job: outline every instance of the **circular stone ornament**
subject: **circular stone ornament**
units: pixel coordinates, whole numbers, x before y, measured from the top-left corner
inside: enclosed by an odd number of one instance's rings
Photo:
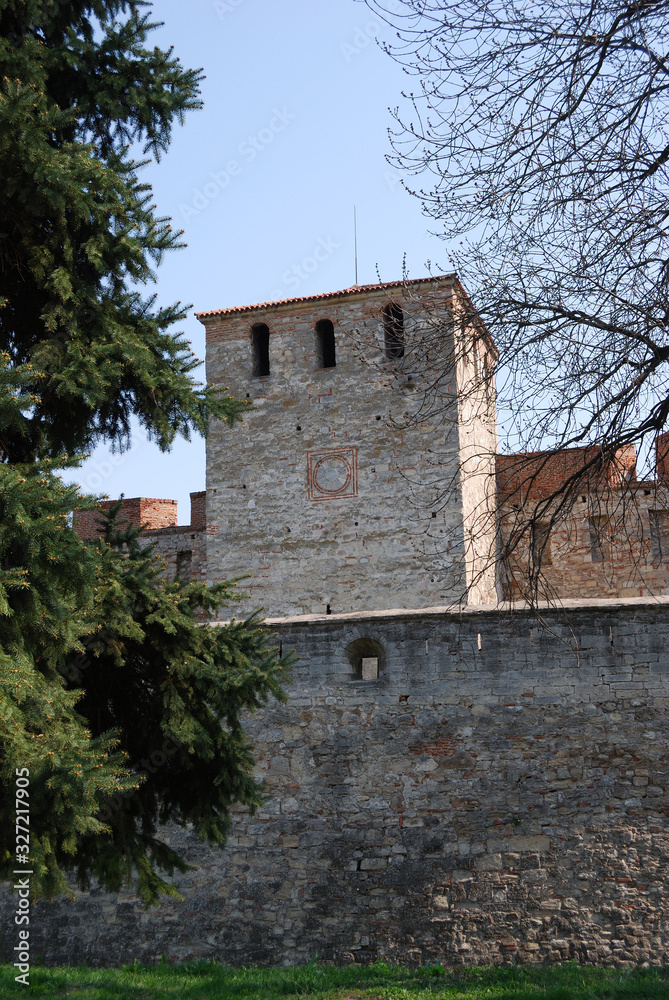
[[[316,464],[314,471],[314,477],[317,488],[324,493],[333,495],[347,490],[352,478],[352,470],[349,463],[341,455],[331,458],[324,458]]]
[[[308,495],[310,500],[327,500],[353,497],[357,496],[357,449],[353,447],[344,447],[337,449],[331,449],[307,452],[307,475]]]

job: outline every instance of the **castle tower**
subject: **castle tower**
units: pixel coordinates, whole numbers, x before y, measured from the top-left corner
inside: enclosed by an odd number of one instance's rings
[[[337,292],[197,314],[207,331],[207,380],[252,403],[252,408],[233,429],[214,421],[207,442],[207,561],[209,582],[249,574],[239,587],[252,599],[233,611],[238,615],[262,606],[268,617],[487,602],[496,600],[493,560],[496,431],[493,374],[496,349],[478,322],[455,275],[443,277],[354,287]]]

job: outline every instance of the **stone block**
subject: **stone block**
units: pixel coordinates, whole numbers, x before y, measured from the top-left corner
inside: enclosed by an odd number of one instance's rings
[[[492,853],[500,852],[509,852],[514,853],[544,851],[550,850],[551,843],[550,837],[542,835],[528,836],[519,836],[511,836],[501,839],[489,839],[487,843],[488,851]]]
[[[502,857],[501,854],[484,854],[475,858],[474,863],[475,868],[479,871],[500,871],[503,867]]]

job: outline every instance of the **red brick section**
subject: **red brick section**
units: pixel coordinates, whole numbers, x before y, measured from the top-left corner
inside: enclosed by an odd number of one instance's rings
[[[580,488],[589,489],[620,485],[621,481],[636,482],[636,459],[634,445],[628,445],[619,449],[613,458],[601,458],[601,447],[591,446],[567,449],[557,452],[536,452],[497,456],[497,488],[501,498],[518,504],[550,496],[562,487],[572,476],[589,466],[587,477]],[[669,439],[667,445],[667,464],[669,472]]]
[[[151,530],[177,525],[177,502],[172,499],[137,498],[123,499],[118,520],[138,527],[142,525]],[[100,501],[94,509],[74,513],[73,528],[82,539],[95,538],[101,536],[100,516],[119,501]]]
[[[206,491],[190,492],[190,527],[195,530],[206,528]]]
[[[669,481],[669,431],[657,436],[656,443],[656,472],[657,478],[665,482]]]

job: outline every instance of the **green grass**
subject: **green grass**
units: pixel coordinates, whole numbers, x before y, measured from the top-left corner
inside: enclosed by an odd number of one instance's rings
[[[364,967],[333,967],[314,964],[290,968],[249,968],[233,969],[209,963],[168,966],[131,966],[120,969],[59,968],[51,969],[35,966],[31,969],[29,990],[14,981],[15,969],[0,965],[0,998],[21,996],[83,1000],[284,1000],[289,997],[310,1000],[666,1000],[669,1000],[669,970],[657,969],[608,970],[570,964],[549,968],[503,967],[445,970],[440,967],[410,969],[381,963]]]

